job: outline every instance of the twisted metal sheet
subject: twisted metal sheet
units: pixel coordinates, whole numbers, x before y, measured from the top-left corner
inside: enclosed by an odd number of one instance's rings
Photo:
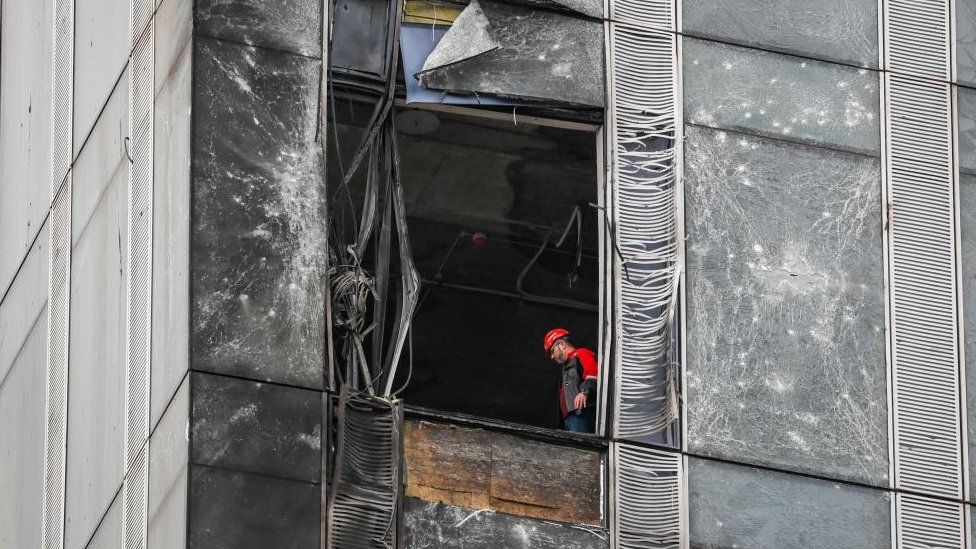
[[[658,549],[682,547],[682,533],[681,507],[683,470],[681,454],[664,452],[623,443],[613,443],[612,450],[614,466],[613,481],[617,502],[613,528],[614,547],[630,549]]]
[[[676,389],[672,363],[672,329],[676,304],[679,267],[677,231],[676,132],[675,124],[676,68],[675,36],[670,33],[611,23],[610,35],[612,90],[610,104],[615,235],[621,256],[616,276],[619,283],[617,332],[619,345],[618,381],[616,389],[615,435],[635,439],[655,434],[669,427],[678,416]]]
[[[398,401],[360,396],[351,393],[348,386],[342,386],[337,412],[338,426],[336,456],[327,511],[327,549],[393,548],[402,546],[402,520],[403,446],[403,411]]]

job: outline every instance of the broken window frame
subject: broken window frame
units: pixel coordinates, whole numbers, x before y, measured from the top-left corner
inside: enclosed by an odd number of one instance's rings
[[[615,284],[613,246],[609,240],[613,238],[610,230],[607,204],[612,200],[612,191],[607,184],[606,132],[603,124],[565,120],[537,115],[518,115],[516,108],[509,112],[454,105],[406,103],[405,98],[397,96],[394,108],[406,108],[486,119],[564,129],[591,133],[594,140],[597,167],[596,194],[598,203],[592,206],[598,211],[598,240],[599,270],[597,317],[599,331],[596,352],[600,367],[596,429],[592,434],[579,434],[557,429],[551,429],[467,414],[433,409],[404,402],[406,414],[421,417],[456,420],[463,423],[484,426],[509,432],[540,436],[545,433],[554,434],[547,440],[585,440],[606,439],[610,436],[608,429],[611,408],[608,404],[610,389],[609,381],[614,367],[613,343],[616,333],[613,325]]]

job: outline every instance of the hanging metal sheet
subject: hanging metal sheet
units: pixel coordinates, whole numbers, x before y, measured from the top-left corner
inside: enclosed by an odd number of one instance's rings
[[[402,547],[403,465],[403,410],[399,401],[366,397],[352,393],[348,386],[343,386],[336,411],[337,417],[336,455],[327,512],[327,549],[388,549]]]
[[[613,443],[611,447],[613,462],[613,479],[616,501],[612,532],[614,542],[613,547],[621,549],[676,549],[687,546],[687,530],[684,526],[681,510],[685,506],[683,484],[684,470],[680,453],[664,452],[623,443]]]
[[[421,85],[427,88],[459,92],[486,93],[532,100],[559,101],[577,105],[603,107],[604,103],[603,25],[599,21],[509,4],[472,0],[431,54],[419,76]]]
[[[621,255],[616,277],[619,282],[617,340],[619,349],[614,433],[619,437],[638,439],[659,433],[671,426],[678,416],[672,337],[679,275],[675,121],[676,71],[675,39],[673,34],[612,23],[610,32],[612,93],[610,102],[614,223],[615,239]]]

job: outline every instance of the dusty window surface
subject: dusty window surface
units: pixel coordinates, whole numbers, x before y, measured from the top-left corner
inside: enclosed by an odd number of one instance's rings
[[[956,58],[958,83],[976,86],[976,0],[955,0],[955,12],[956,16],[955,29],[956,48],[954,54]]]
[[[751,549],[780,549],[786,547],[802,547],[806,549],[869,549],[890,547],[890,496],[885,491],[844,485],[828,481],[691,458],[688,470],[690,493],[690,546],[700,549],[721,549],[746,546]]]
[[[959,190],[960,205],[962,286],[966,359],[967,396],[968,422],[968,440],[970,455],[976,452],[976,175],[965,174],[960,177]],[[976,486],[976,463],[970,460],[970,481]]]
[[[321,177],[320,153],[314,140],[318,119],[318,60],[262,48],[242,47],[223,41],[200,38],[195,49],[194,100],[209,106],[193,117],[194,158],[192,262],[193,268],[193,362],[196,369],[262,379],[271,379],[308,387],[320,387],[322,382],[325,283],[318,275],[325,266],[324,197],[318,182]]]
[[[686,38],[683,42],[684,97],[686,121],[696,124],[728,129],[872,154],[880,154],[879,103],[879,74],[873,71],[694,39]]]
[[[725,41],[868,67],[878,67],[877,1],[873,0],[690,0],[683,2],[682,23],[684,33],[715,38]]]
[[[964,172],[976,174],[976,90],[958,87],[958,145],[960,169]]]
[[[686,345],[688,448],[695,452],[883,485],[888,471],[880,164],[876,158],[768,140],[730,132],[687,126],[685,160],[687,316]]]

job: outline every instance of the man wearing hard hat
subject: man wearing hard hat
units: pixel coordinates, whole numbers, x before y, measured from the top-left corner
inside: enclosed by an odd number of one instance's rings
[[[590,349],[574,347],[569,338],[570,332],[561,328],[551,329],[545,336],[543,343],[547,355],[561,367],[562,373],[558,402],[565,429],[572,432],[591,433],[595,431],[598,364],[594,354]]]

